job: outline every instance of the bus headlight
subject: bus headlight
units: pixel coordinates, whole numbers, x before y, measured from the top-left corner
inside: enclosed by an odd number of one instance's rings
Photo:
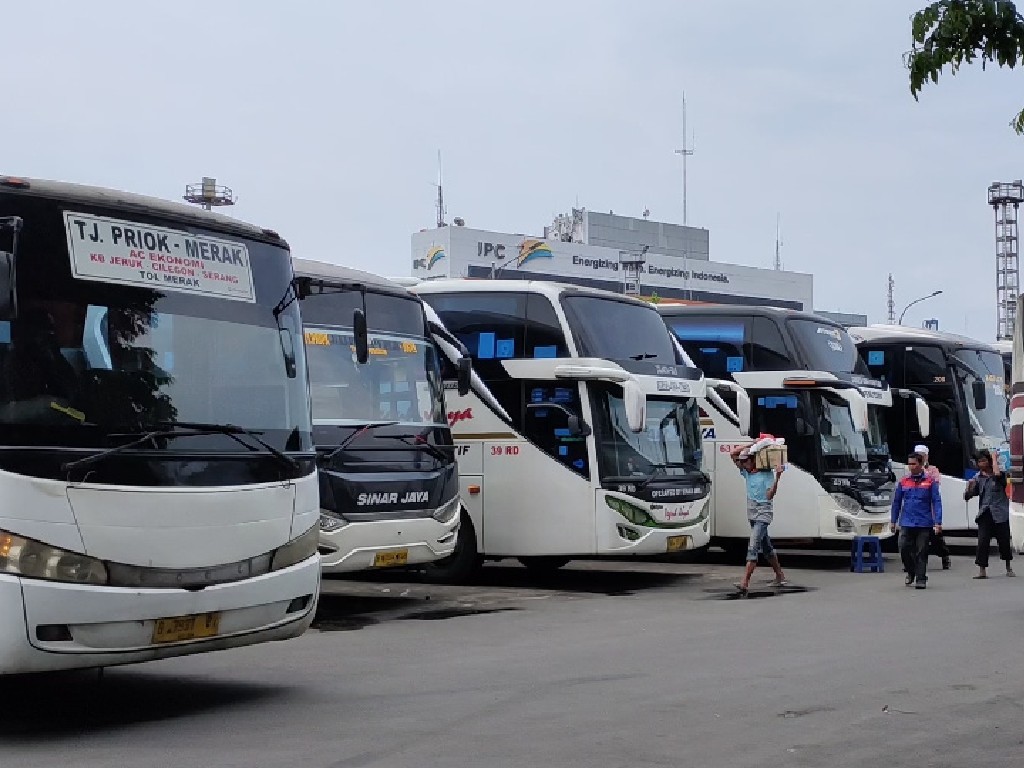
[[[605,496],[606,503],[610,508],[635,525],[650,527],[658,527],[658,523],[654,520],[646,510],[616,497]]]
[[[108,583],[107,568],[102,561],[85,555],[64,550],[13,534],[0,531],[0,572],[31,578],[71,583],[101,585]]]
[[[309,530],[274,551],[271,564],[271,572],[283,569],[304,561],[316,554],[318,545],[319,531],[319,526],[314,524]]]
[[[331,533],[349,524],[347,520],[334,513],[322,508],[319,520],[320,529],[324,532]]]
[[[859,514],[862,510],[860,503],[852,497],[844,493],[832,492],[830,495],[841,511],[854,515]]]
[[[454,518],[460,512],[460,498],[457,494],[451,501],[443,505],[434,511],[432,515],[434,519],[446,525],[451,523]]]

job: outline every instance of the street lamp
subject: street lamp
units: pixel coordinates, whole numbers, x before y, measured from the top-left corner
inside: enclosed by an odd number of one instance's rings
[[[898,324],[902,325],[904,315],[909,308],[914,305],[928,299],[943,293],[943,290],[937,290],[930,294],[917,299],[909,303],[902,311],[899,318]]]

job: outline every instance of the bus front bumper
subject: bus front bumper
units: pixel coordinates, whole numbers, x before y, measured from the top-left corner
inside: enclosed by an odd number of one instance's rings
[[[0,674],[38,672],[136,663],[291,638],[303,634],[312,622],[319,596],[320,576],[319,556],[314,556],[294,566],[243,581],[210,586],[200,590],[105,587],[51,582],[0,574],[0,614],[6,618],[0,624]]]
[[[333,574],[388,567],[427,564],[446,558],[454,552],[458,536],[460,516],[457,512],[449,521],[441,522],[431,517],[348,523],[333,531],[320,530],[321,567],[324,573]]]
[[[890,512],[888,507],[862,509],[855,513],[836,507],[822,511],[821,530],[823,539],[830,540],[849,541],[858,536],[874,536],[880,539],[887,539],[893,535],[890,528]]]

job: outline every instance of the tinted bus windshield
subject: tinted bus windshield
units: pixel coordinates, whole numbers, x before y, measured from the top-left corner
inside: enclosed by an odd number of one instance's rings
[[[672,364],[678,363],[675,347],[663,319],[653,307],[601,297],[567,294],[561,300],[581,356],[617,360],[633,360]]]
[[[984,350],[960,349],[953,353],[953,357],[958,364],[954,366],[957,380],[960,382],[971,425],[976,434],[1008,440],[1007,403],[1004,382],[1003,358],[999,353]],[[986,392],[984,407],[979,408],[973,393],[975,382],[982,382]]]
[[[869,376],[869,371],[861,358],[853,341],[846,331],[841,327],[818,321],[794,318],[787,321],[790,328],[807,359],[807,370],[814,370],[836,373],[852,373]]]
[[[648,477],[655,475],[681,475],[700,470],[701,443],[698,411],[696,401],[689,399],[682,401],[647,399],[646,429],[639,433],[632,432],[628,426],[621,394],[616,388],[605,384],[591,384],[590,388],[594,394],[595,430],[601,479],[618,479]]]
[[[4,212],[24,218],[17,256],[18,316],[0,323],[0,415],[5,443],[24,446],[102,447],[124,443],[123,434],[143,432],[178,422],[226,423],[260,432],[263,440],[280,450],[310,450],[312,441],[298,303],[292,302],[275,315],[274,308],[289,294],[292,276],[290,256],[284,247],[188,225],[170,224],[154,215],[103,209],[103,216],[66,211],[56,199],[1,196]],[[227,436],[214,434],[173,439],[174,449],[226,452],[250,451]],[[155,247],[131,257],[119,252],[126,230]],[[211,241],[238,252],[230,269],[209,257]],[[145,259],[147,278],[130,265]],[[167,255],[165,251],[195,255],[182,257]]]
[[[310,374],[310,388],[314,420],[318,423],[358,423],[383,421],[446,426],[439,361],[435,348],[425,335],[425,318],[421,303],[414,297],[352,290],[332,292],[330,288],[325,292],[303,298],[304,335]],[[369,355],[366,364],[359,364],[355,358],[352,318],[356,308],[365,309],[368,328]]]

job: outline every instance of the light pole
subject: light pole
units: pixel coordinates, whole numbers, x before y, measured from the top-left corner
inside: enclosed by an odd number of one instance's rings
[[[899,317],[898,325],[902,325],[906,311],[912,306],[923,301],[936,296],[942,294],[943,290],[937,290],[930,294],[917,299],[909,303],[902,311]]]

